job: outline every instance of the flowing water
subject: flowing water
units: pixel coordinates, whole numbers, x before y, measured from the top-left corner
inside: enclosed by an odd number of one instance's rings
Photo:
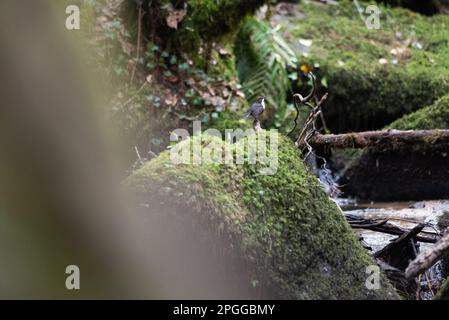
[[[449,211],[449,200],[410,201],[394,202],[376,202],[360,201],[349,198],[341,198],[336,189],[337,174],[326,169],[319,169],[315,167],[315,171],[325,189],[345,213],[365,219],[379,220],[380,221],[388,219],[388,223],[395,226],[406,229],[411,229],[419,224],[426,224],[420,235],[434,236],[440,234],[437,224],[439,218],[444,212]],[[432,267],[420,278],[417,299],[431,299],[441,284],[444,278],[441,260]],[[368,250],[372,254],[383,248],[399,236],[363,229],[353,229]],[[433,245],[432,243],[418,242],[418,249],[420,253]]]
[[[338,199],[337,201],[345,213],[366,219],[383,220],[388,219],[388,222],[398,227],[410,229],[421,223],[426,225],[421,234],[435,235],[441,233],[437,226],[438,219],[445,211],[449,211],[449,200],[439,200],[412,202],[358,202],[348,199]],[[431,299],[441,284],[444,278],[441,261],[439,261],[432,267],[420,278],[419,285],[419,292],[416,296],[420,299]],[[353,229],[366,246],[371,248],[370,254],[383,248],[399,236],[363,229]],[[425,250],[434,244],[429,243],[419,242],[419,252]]]

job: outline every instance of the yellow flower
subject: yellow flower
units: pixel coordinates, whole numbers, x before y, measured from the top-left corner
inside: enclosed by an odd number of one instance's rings
[[[312,66],[306,63],[302,63],[304,64],[301,64],[299,69],[304,75],[308,75],[311,71],[312,70]]]

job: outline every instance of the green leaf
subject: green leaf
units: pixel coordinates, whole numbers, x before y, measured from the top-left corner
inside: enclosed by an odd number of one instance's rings
[[[294,81],[297,79],[297,74],[292,73],[288,74],[287,67],[295,67],[297,63],[296,57],[293,51],[279,33],[276,29],[272,29],[266,22],[258,20],[253,17],[249,17],[245,21],[239,32],[236,43],[236,48],[237,66],[245,94],[249,102],[254,101],[258,95],[264,95],[271,109],[282,115],[280,118],[284,118],[287,108],[286,98],[290,87],[290,79]]]

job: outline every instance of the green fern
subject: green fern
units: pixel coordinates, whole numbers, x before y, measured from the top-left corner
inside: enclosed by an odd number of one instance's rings
[[[290,87],[287,68],[288,66],[295,67],[297,63],[295,54],[276,29],[271,28],[266,22],[260,21],[253,17],[247,17],[240,30],[237,38],[235,47],[237,62],[237,67],[240,79],[243,85],[243,89],[249,102],[254,101],[258,95],[265,95],[267,102],[267,111],[269,118],[269,124],[280,126],[287,115],[288,111],[287,106],[287,93]]]

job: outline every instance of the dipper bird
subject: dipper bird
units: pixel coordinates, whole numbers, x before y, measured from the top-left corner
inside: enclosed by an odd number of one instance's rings
[[[244,118],[249,118],[247,117],[251,116],[256,120],[258,120],[258,117],[264,112],[265,108],[265,97],[263,96],[261,96],[257,98],[257,99],[251,106],[249,110],[244,114]]]

